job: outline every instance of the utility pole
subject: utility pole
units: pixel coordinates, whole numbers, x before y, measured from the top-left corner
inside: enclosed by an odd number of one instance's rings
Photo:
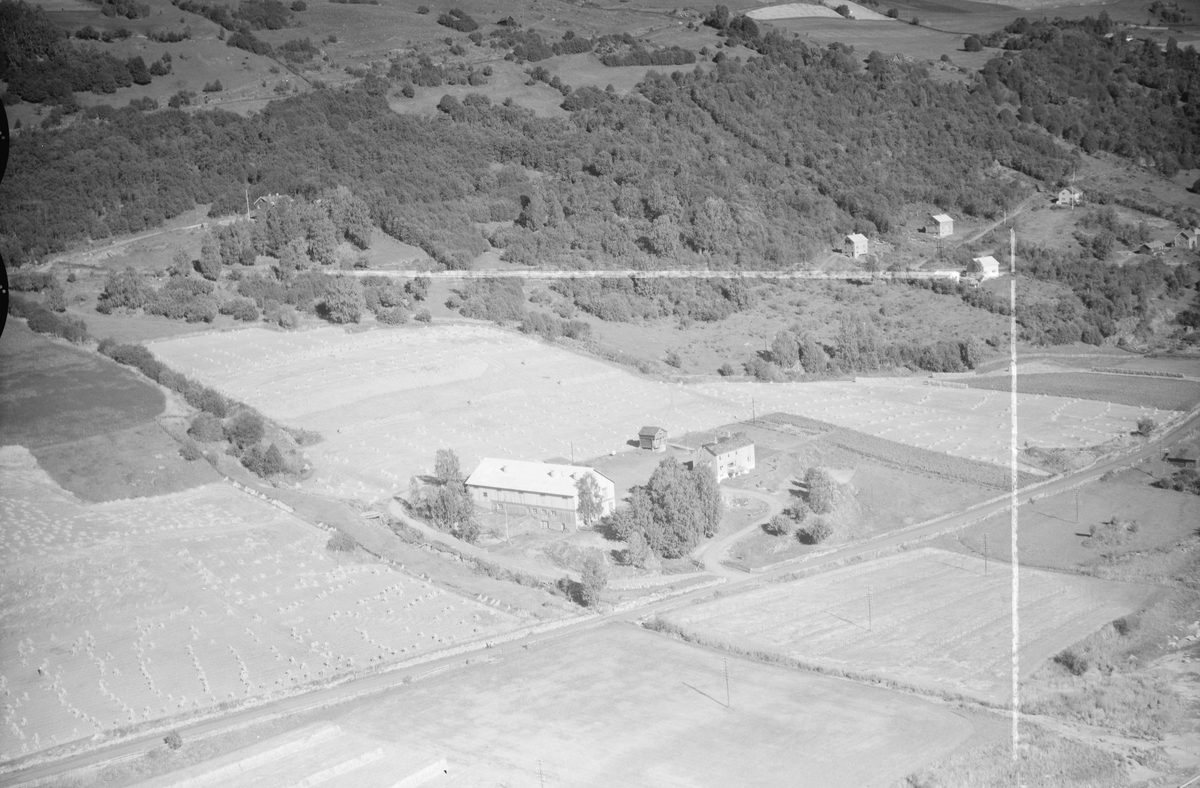
[[[727,658],[723,658],[724,670],[724,674],[726,689],[727,700],[726,704],[727,708],[731,708],[730,701],[730,689],[728,665]]]
[[[246,216],[248,220],[250,217],[250,207],[248,199],[248,185],[245,189]]]
[[[540,788],[545,788],[545,782],[542,762],[540,759],[537,761],[538,765],[538,772]]]
[[[873,628],[872,623],[872,588],[869,584],[867,588],[868,604],[868,621],[869,625],[868,628],[870,632]]]
[[[755,401],[753,395],[752,397],[752,417],[751,422],[754,423],[756,417],[755,410]]]
[[[571,459],[571,464],[574,465],[574,457],[573,442],[570,443]]]
[[[984,533],[983,538],[983,547],[984,561],[985,575],[988,575],[988,568],[989,538],[987,533]]]

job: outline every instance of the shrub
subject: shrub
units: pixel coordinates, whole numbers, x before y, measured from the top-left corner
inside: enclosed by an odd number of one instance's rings
[[[1132,614],[1116,619],[1113,623],[1114,630],[1121,636],[1128,636],[1134,632],[1140,624],[1140,617],[1136,614]]]
[[[430,13],[430,8],[426,5],[419,5],[416,10],[417,14],[425,15]]]
[[[219,79],[206,83],[203,88],[204,93],[220,92],[223,90],[223,86]]]
[[[200,442],[208,443],[223,440],[225,436],[224,428],[220,419],[209,413],[202,412],[193,419],[188,431],[188,435]]]
[[[408,322],[408,313],[403,307],[397,306],[380,309],[376,314],[376,317],[379,322],[389,325],[396,325]]]
[[[790,534],[794,522],[787,516],[783,513],[774,515],[767,524],[766,528],[769,533],[780,536],[786,536]]]
[[[609,575],[607,566],[601,553],[594,550],[589,552],[584,561],[579,586],[579,597],[582,604],[588,607],[594,607],[600,600],[601,594],[607,586]]]
[[[1067,649],[1054,656],[1053,661],[1064,668],[1073,675],[1078,676],[1082,675],[1087,672],[1089,665],[1088,660],[1071,649]]]
[[[414,316],[414,320],[428,324],[432,322],[432,316],[428,309],[420,309]]]
[[[177,731],[170,731],[164,738],[164,743],[172,750],[179,750],[183,745],[183,739]]]
[[[824,518],[820,517],[816,517],[803,527],[797,530],[796,534],[798,539],[803,543],[808,544],[820,544],[829,538],[833,533],[833,529],[830,523]]]
[[[181,445],[180,454],[183,459],[190,462],[197,460],[203,457],[203,453],[199,446],[192,440],[188,440]]]
[[[479,28],[478,23],[471,17],[460,9],[454,8],[447,13],[439,16],[438,23],[449,28],[465,33],[469,33]]]
[[[1145,417],[1139,420],[1138,419],[1136,433],[1145,437],[1150,437],[1158,427],[1157,423],[1153,418]]]
[[[252,445],[243,453],[242,464],[253,473],[263,478],[267,478],[283,472],[286,468],[282,454],[274,442],[265,449],[259,445]]]
[[[326,543],[326,549],[331,552],[352,552],[357,545],[353,537],[341,530],[335,530]]]
[[[258,443],[265,435],[265,425],[261,416],[250,410],[241,410],[230,419],[224,426],[224,435],[230,442],[243,449]]]
[[[220,419],[225,417],[229,410],[229,403],[220,393],[210,388],[194,382],[188,381],[182,392],[189,405]]]
[[[966,36],[964,43],[964,50],[968,52],[977,52],[982,51],[982,44],[979,38],[973,35]]]
[[[228,300],[221,304],[219,310],[221,314],[230,315],[236,320],[247,322],[251,322],[256,321],[259,317],[259,310],[254,300],[248,298],[240,297]]]

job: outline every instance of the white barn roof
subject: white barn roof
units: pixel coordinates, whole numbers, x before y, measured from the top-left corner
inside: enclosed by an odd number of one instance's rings
[[[944,214],[938,214],[931,217],[935,221],[939,223],[952,222],[952,218],[948,215]]]
[[[850,234],[845,237],[845,240],[850,241],[854,243],[858,243],[860,242],[865,243],[869,240],[865,236],[859,233],[853,233],[855,234]]]
[[[581,475],[590,473],[607,480],[606,476],[591,468],[580,466],[491,458],[484,458],[466,481],[466,485],[503,489],[518,490],[573,498],[576,494],[576,482]]]

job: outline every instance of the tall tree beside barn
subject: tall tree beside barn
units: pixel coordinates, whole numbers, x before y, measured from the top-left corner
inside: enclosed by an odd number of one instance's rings
[[[464,477],[462,473],[459,459],[453,449],[440,449],[436,451],[434,475],[440,483],[446,484],[452,481],[463,481]]]
[[[601,491],[594,477],[589,473],[583,473],[576,482],[576,488],[578,503],[577,514],[584,524],[589,525],[595,522],[603,513],[603,501]]]

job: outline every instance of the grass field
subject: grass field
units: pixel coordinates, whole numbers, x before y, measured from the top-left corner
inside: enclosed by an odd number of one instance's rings
[[[877,676],[936,691],[955,693],[1003,704],[1010,696],[1011,656],[1010,602],[1011,572],[1008,565],[991,561],[986,574],[982,559],[926,548],[847,567],[758,591],[709,602],[667,615],[668,620],[688,630],[747,648],[780,654],[827,668]],[[1021,676],[1027,676],[1044,660],[1115,618],[1133,611],[1150,595],[1148,588],[1033,570],[1022,570],[1020,581]]]
[[[902,54],[919,61],[939,61],[943,54],[948,55],[954,64],[973,70],[981,69],[987,61],[997,56],[1000,50],[992,49],[971,53],[963,50],[964,35],[893,21],[851,21],[839,18],[801,18],[797,19],[773,19],[768,22],[771,26],[798,33],[806,40],[821,46],[836,42],[853,46],[856,54],[864,58],[873,50],[886,54]]]
[[[368,500],[406,489],[411,475],[427,471],[437,448],[455,448],[468,470],[485,455],[543,460],[554,457],[588,457],[623,451],[642,424],[659,423],[675,435],[748,419],[752,414],[779,411],[813,417],[902,443],[969,458],[1005,464],[1009,456],[1009,423],[1005,393],[928,387],[877,380],[781,385],[712,381],[686,386],[645,379],[620,368],[512,333],[458,325],[348,333],[331,327],[291,334],[252,329],[152,343],[153,352],[177,369],[256,407],[273,418],[320,432],[326,439],[309,450],[317,471],[307,483],[310,490]],[[1077,400],[1033,398],[1022,404],[1022,437],[1034,445],[1093,445],[1130,432],[1143,414],[1165,420],[1167,415],[1149,410]]]
[[[949,752],[970,734],[970,724],[952,712],[913,697],[730,658],[731,707],[726,707],[721,655],[625,626],[611,626],[550,644],[496,654],[498,661],[415,683],[380,698],[360,702],[329,720],[345,730],[446,756],[451,785],[473,785],[565,785],[678,786],[771,786],[802,773],[806,784],[832,786],[887,785],[926,762]]]
[[[223,483],[158,497],[85,506],[59,489],[22,448],[0,449],[0,519],[5,523],[0,548],[5,584],[0,596],[0,688],[5,706],[0,739],[0,761],[120,728],[284,692],[345,673],[455,645],[514,624],[520,619],[480,602],[460,597],[404,572],[325,551],[326,533]]]
[[[1200,401],[1200,383],[1168,378],[1083,372],[1018,373],[1017,382],[1018,392],[1023,394],[1085,399],[1167,411],[1187,411]],[[1011,391],[1011,382],[1008,375],[1001,376],[966,378],[965,382],[972,388],[997,391]]]
[[[165,401],[162,393],[128,369],[106,358],[33,333],[19,321],[10,318],[0,339],[0,403],[4,404],[0,422],[0,445],[17,444],[35,448],[88,438],[114,430],[125,429],[151,420],[163,410]]]
[[[1200,522],[1200,496],[1117,482],[1095,482],[1078,489],[1020,504],[1018,511],[1018,549],[1021,562],[1027,565],[1063,569],[1094,568],[1111,563],[1116,556],[1167,549],[1195,533]],[[988,536],[990,553],[999,561],[1008,561],[1011,555],[1011,520],[1006,512],[937,540],[940,546],[978,556],[982,555],[984,534]],[[1120,543],[1104,543],[1089,537],[1090,528],[1115,518],[1138,520],[1139,530]]]

